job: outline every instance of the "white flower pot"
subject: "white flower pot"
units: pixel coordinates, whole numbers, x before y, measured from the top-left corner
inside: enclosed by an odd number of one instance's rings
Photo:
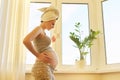
[[[76,67],[80,68],[84,68],[86,64],[86,61],[84,60],[79,60],[75,61],[75,63]]]

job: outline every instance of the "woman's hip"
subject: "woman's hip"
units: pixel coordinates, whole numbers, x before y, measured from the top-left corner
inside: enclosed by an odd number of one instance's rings
[[[51,74],[52,76],[53,74],[54,69],[49,65],[45,63],[38,60],[37,59],[32,68],[32,75],[38,77],[40,76],[42,78],[51,78]]]

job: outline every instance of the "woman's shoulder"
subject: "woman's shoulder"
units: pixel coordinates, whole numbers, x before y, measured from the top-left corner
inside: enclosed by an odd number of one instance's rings
[[[32,30],[39,29],[37,30],[41,30],[43,29],[39,26],[37,26]]]
[[[43,30],[40,26],[36,26],[32,31],[33,32],[38,32],[42,33],[43,31]]]
[[[34,32],[39,34],[39,36],[44,36],[45,34],[44,29],[43,31],[42,27],[38,26],[36,26],[33,31]]]

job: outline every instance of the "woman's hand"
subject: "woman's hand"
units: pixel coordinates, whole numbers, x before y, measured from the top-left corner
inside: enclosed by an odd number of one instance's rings
[[[38,57],[37,56],[38,60],[39,60],[46,63],[51,63],[52,59],[52,58],[47,55],[47,53],[40,53]]]
[[[56,41],[56,37],[53,35],[51,39],[52,39],[52,42],[55,42]]]

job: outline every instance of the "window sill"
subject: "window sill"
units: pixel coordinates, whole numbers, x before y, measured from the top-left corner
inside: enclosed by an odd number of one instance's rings
[[[57,69],[53,72],[56,74],[61,73],[59,74],[63,73],[67,73],[65,74],[70,73],[74,73],[87,74],[95,74],[93,73],[97,74],[98,72],[98,74],[103,73],[109,73],[120,72],[120,67],[119,66],[107,65],[105,66],[103,66],[98,68],[90,66],[87,66],[83,68],[78,68],[74,66],[62,66],[58,68],[55,68]],[[32,65],[27,65],[26,68],[26,73],[30,74],[31,72]]]

